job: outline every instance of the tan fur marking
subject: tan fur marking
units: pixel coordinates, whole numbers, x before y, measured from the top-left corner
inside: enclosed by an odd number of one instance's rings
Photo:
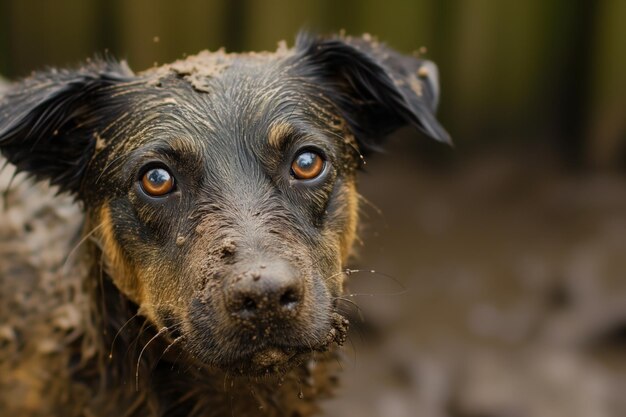
[[[144,298],[143,289],[140,281],[133,266],[127,261],[119,246],[117,241],[114,236],[113,225],[109,208],[106,204],[100,209],[100,221],[102,225],[99,230],[100,243],[106,268],[116,286],[130,299],[140,305]]]
[[[270,145],[276,148],[280,148],[280,147],[288,135],[293,132],[293,127],[285,122],[275,122],[270,128],[268,135],[268,141]]]
[[[352,253],[352,247],[357,235],[358,211],[358,202],[359,200],[354,181],[350,181],[347,187],[347,207],[348,219],[345,233],[341,237],[340,247],[342,263],[345,264]]]

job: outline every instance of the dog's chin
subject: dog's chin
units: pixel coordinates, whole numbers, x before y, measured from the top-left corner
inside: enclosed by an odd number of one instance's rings
[[[230,356],[227,361],[219,362],[212,362],[211,365],[218,368],[232,376],[244,376],[253,377],[277,375],[285,374],[290,370],[296,367],[311,357],[316,353],[326,351],[331,347],[332,343],[326,343],[314,347],[310,346],[287,346],[269,345],[261,346],[252,350],[242,347],[239,351],[244,352],[238,355]]]
[[[313,355],[313,352],[305,352],[288,348],[274,347],[268,347],[241,358],[241,360],[231,363],[225,366],[225,370],[234,375],[248,376],[252,377],[257,376],[267,376],[284,374],[298,365]]]
[[[342,345],[346,339],[349,325],[348,320],[342,316],[334,313],[332,323],[325,336],[312,338],[318,343],[309,342],[295,345],[283,345],[268,341],[264,342],[258,341],[256,346],[252,347],[249,342],[234,342],[230,345],[217,347],[218,351],[230,353],[225,357],[221,355],[211,354],[211,348],[191,355],[212,368],[216,368],[233,376],[245,376],[252,377],[278,375],[284,374],[313,356],[317,353],[327,351],[334,345]],[[199,343],[194,346],[202,345]]]

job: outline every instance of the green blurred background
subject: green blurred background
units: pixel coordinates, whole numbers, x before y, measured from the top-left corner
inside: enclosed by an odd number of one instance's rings
[[[75,64],[97,52],[109,50],[117,57],[127,59],[133,69],[139,70],[208,48],[213,50],[223,46],[230,51],[274,49],[278,40],[285,39],[291,44],[300,27],[325,33],[344,29],[350,34],[370,33],[406,53],[426,45],[429,57],[439,63],[443,90],[441,116],[461,150],[481,149],[485,146],[544,144],[558,151],[559,159],[570,166],[612,168],[625,165],[626,155],[626,0],[551,0],[547,1],[449,0],[337,0],[300,1],[286,0],[177,0],[0,0],[0,73],[7,77],[20,76],[47,65],[61,66]]]

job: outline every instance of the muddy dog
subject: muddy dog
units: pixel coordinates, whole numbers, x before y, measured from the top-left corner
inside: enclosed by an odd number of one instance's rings
[[[349,322],[336,308],[344,287],[344,267],[356,235],[359,197],[355,189],[355,177],[365,153],[377,148],[388,133],[407,123],[445,143],[449,137],[434,117],[439,93],[435,64],[417,57],[403,56],[368,36],[359,38],[299,36],[293,49],[280,45],[276,52],[235,54],[207,52],[136,74],[123,63],[108,59],[91,60],[75,70],[45,70],[8,86],[0,101],[0,150],[14,170],[41,181],[14,186],[6,196],[4,213],[0,217],[0,407],[2,415],[109,416],[304,416],[316,412],[315,397],[327,394],[335,379],[331,345],[344,343]],[[54,200],[44,182],[62,195]]]

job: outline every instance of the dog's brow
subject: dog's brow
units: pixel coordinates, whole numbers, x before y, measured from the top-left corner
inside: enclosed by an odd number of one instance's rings
[[[198,159],[201,157],[202,151],[197,143],[190,139],[182,137],[175,137],[168,140],[160,140],[151,148],[151,152],[158,153],[173,157],[179,159],[193,157],[191,158]]]
[[[287,138],[294,133],[295,129],[292,125],[286,122],[282,121],[275,121],[270,127],[268,133],[268,141],[270,145],[278,149],[280,149]]]

